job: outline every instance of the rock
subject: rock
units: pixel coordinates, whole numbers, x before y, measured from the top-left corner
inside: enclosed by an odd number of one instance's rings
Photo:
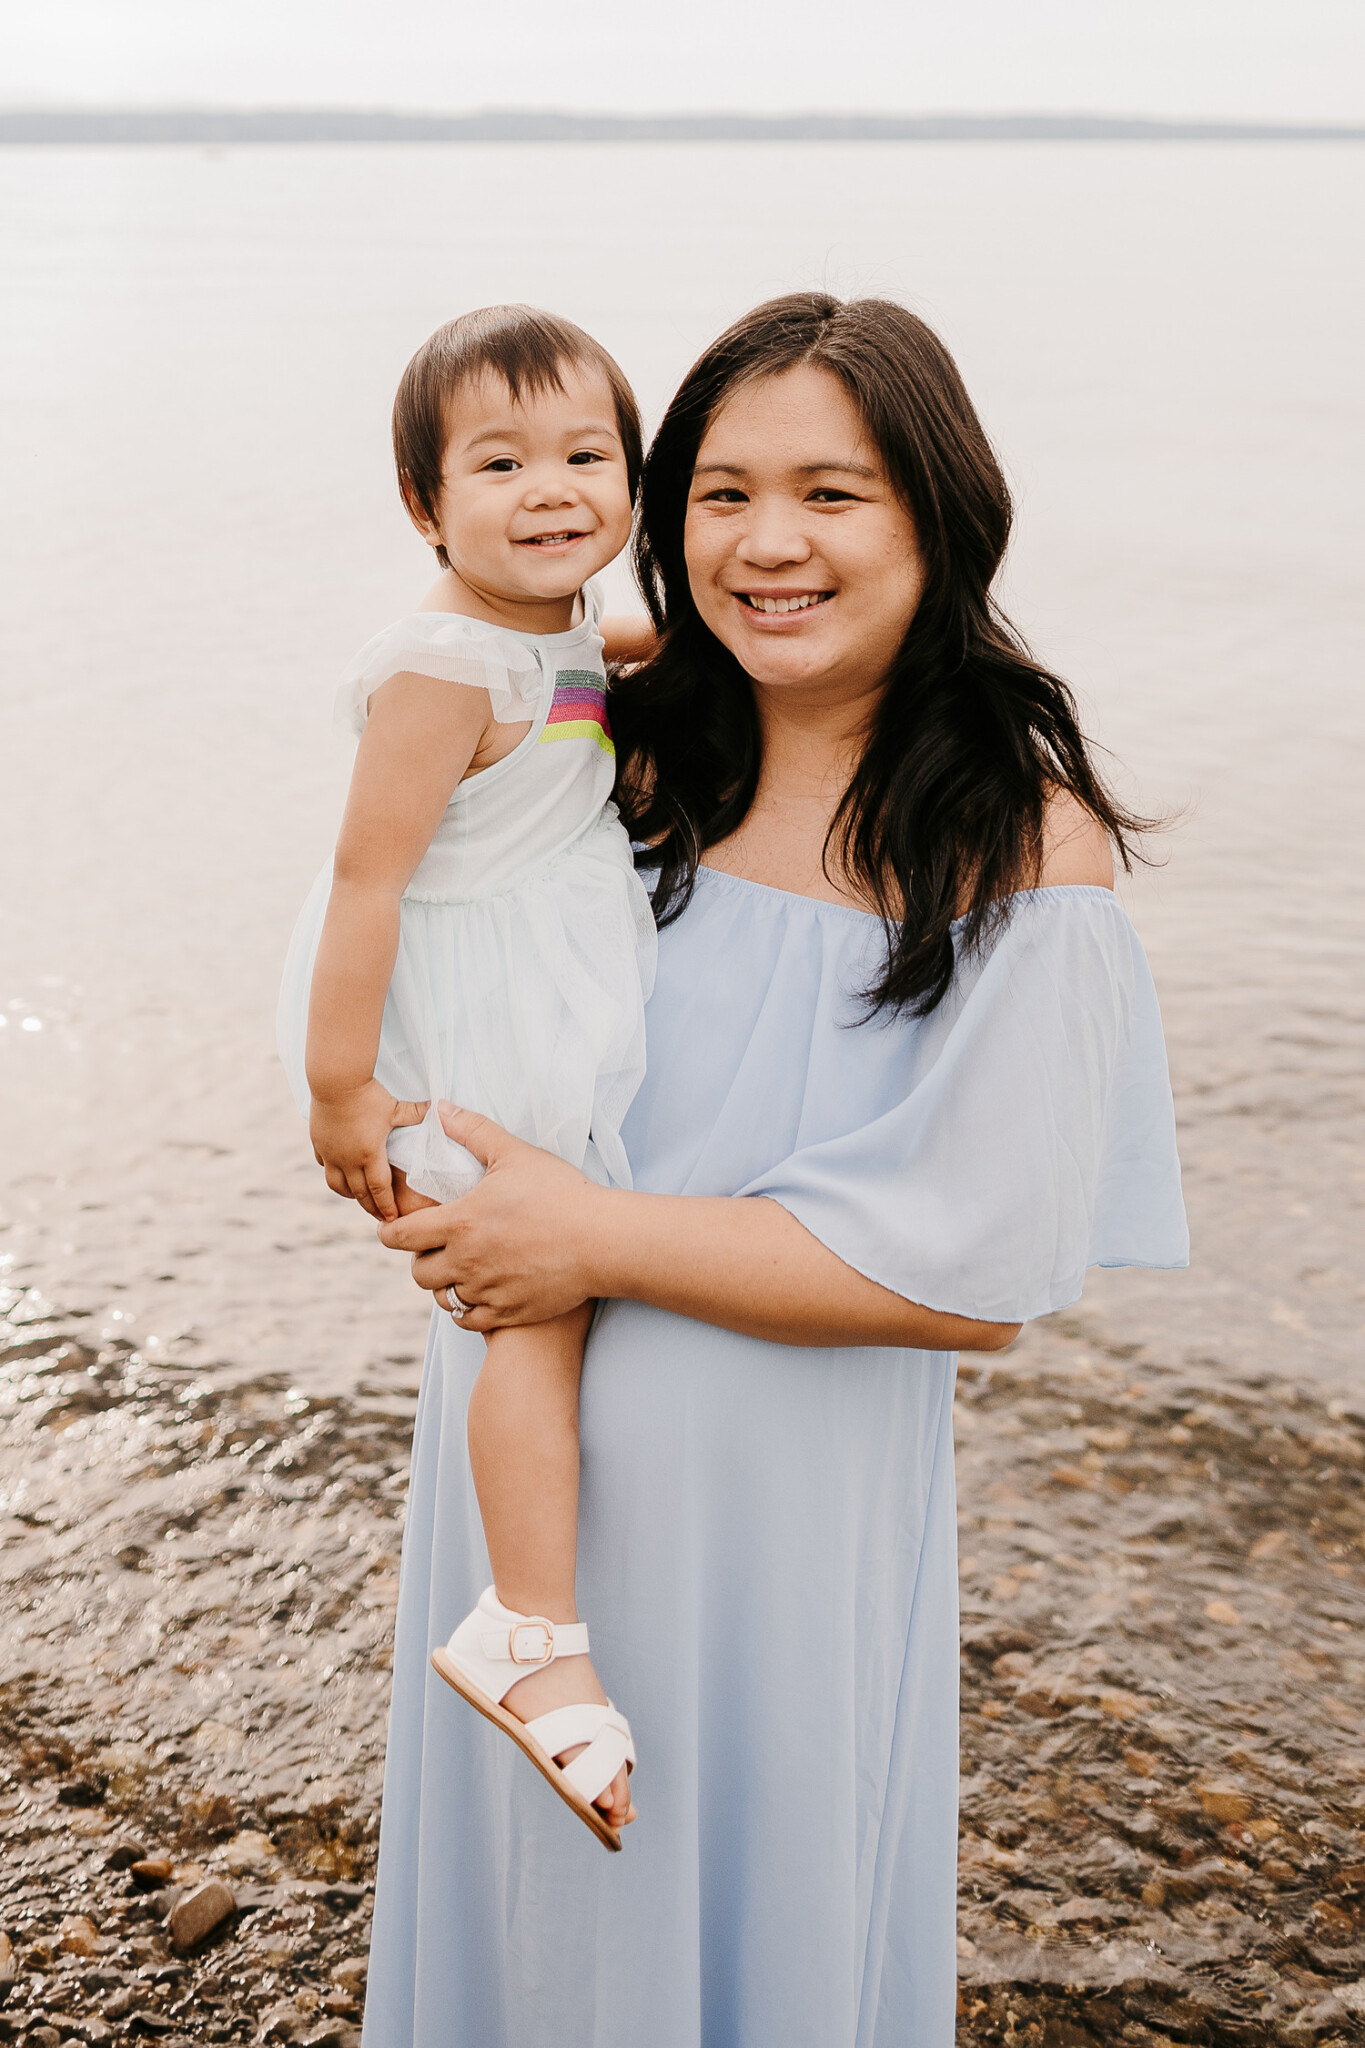
[[[94,1778],[83,1776],[66,1781],[59,1789],[57,1797],[60,1804],[75,1807],[92,1807],[103,1803],[106,1795],[105,1785]]]
[[[1235,1785],[1223,1781],[1197,1784],[1196,1789],[1204,1813],[1209,1817],[1223,1823],[1244,1822],[1250,1818],[1253,1803],[1250,1797]]]
[[[11,1941],[7,1935],[0,1933],[0,2004],[3,2004],[15,1980],[16,1969]]]
[[[205,1939],[236,1911],[236,1903],[233,1893],[221,1879],[211,1878],[180,1898],[169,1915],[169,1930],[173,1943],[180,1949],[190,1949]]]
[[[353,2024],[338,2020],[331,2020],[303,2035],[301,2048],[356,2048],[360,2040],[360,2029]]]
[[[197,1825],[209,1833],[217,1834],[236,1828],[238,1816],[236,1802],[226,1792],[209,1790],[189,1802],[189,1810]]]
[[[101,1967],[83,1974],[80,1981],[82,1989],[89,1995],[115,1991],[122,1987],[123,1980],[122,1973],[117,1970],[106,1967]]]
[[[981,1631],[973,1631],[963,1636],[963,1647],[972,1656],[993,1664],[998,1657],[1011,1652],[1029,1652],[1038,1648],[1038,1635],[1019,1627],[1001,1626]]]
[[[1055,1924],[1088,1928],[1106,1928],[1127,1922],[1132,1916],[1132,1908],[1125,1903],[1087,1897],[1076,1897],[1066,1902],[1051,1915]]]
[[[129,1874],[135,1884],[141,1889],[150,1891],[165,1885],[171,1876],[173,1866],[170,1857],[158,1854],[140,1859],[129,1866]]]
[[[1098,1704],[1103,1712],[1121,1720],[1132,1718],[1145,1712],[1149,1703],[1131,1692],[1120,1688],[1107,1688],[1098,1694]]]
[[[104,1860],[105,1869],[115,1872],[127,1871],[134,1865],[145,1861],[149,1854],[148,1848],[139,1840],[129,1837],[119,1837],[107,1850]]]
[[[61,1953],[84,1957],[90,1957],[99,1953],[101,1945],[98,1930],[93,1922],[85,1915],[73,1915],[63,1918],[58,1929],[58,1948]]]
[[[338,1989],[324,1995],[321,2003],[324,2011],[331,2016],[340,2017],[355,2016],[355,2000],[353,1994],[346,1990]]]
[[[350,1958],[338,1963],[332,1971],[333,1980],[340,1986],[357,1994],[364,1986],[367,1980],[368,1970],[367,1960],[363,1958]]]
[[[169,2018],[143,2008],[131,2012],[127,2018],[126,2025],[128,2033],[134,2036],[160,2038],[174,2033],[174,2022]]]
[[[25,2048],[60,2048],[61,2037],[57,2028],[44,2024],[33,2028],[23,2037]]]
[[[1027,1652],[1011,1651],[1003,1654],[996,1658],[991,1667],[994,1675],[1001,1678],[1023,1678],[1032,1670],[1033,1658]]]
[[[257,2036],[258,2042],[293,2042],[304,2032],[307,2022],[305,2017],[292,2002],[284,2002],[271,2009],[263,2018]]]
[[[367,1895],[367,1887],[355,1883],[335,1882],[325,1886],[319,1895],[322,1901],[336,1912],[346,1912],[363,1902]]]
[[[234,1874],[264,1870],[277,1860],[277,1851],[269,1836],[262,1832],[249,1830],[238,1833],[227,1845],[224,1853],[227,1870]]]
[[[113,2029],[100,2018],[83,2016],[77,2017],[54,2015],[52,2022],[60,2031],[63,2041],[72,2040],[85,2044],[87,2048],[104,2048],[115,2039]]]
[[[115,1742],[98,1752],[97,1762],[104,1772],[145,1776],[149,1767],[149,1760],[143,1749],[138,1745],[126,1742]]]
[[[1228,1601],[1215,1598],[1206,1603],[1203,1610],[1205,1617],[1223,1626],[1238,1627],[1243,1623],[1240,1611]]]
[[[124,2021],[132,2011],[136,2003],[137,1994],[129,1987],[118,1990],[102,2009],[104,2018],[112,2022]]]
[[[1024,1711],[1039,1718],[1050,1719],[1060,1718],[1068,1709],[1051,1693],[1036,1688],[1019,1693],[1016,1697],[1015,1704]]]

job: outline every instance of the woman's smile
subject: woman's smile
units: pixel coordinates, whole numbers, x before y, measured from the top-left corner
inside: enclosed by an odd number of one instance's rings
[[[780,620],[794,627],[802,613],[832,601],[836,594],[833,590],[813,590],[795,591],[785,588],[771,587],[749,589],[733,593],[742,607],[752,618],[753,623],[771,631]]]

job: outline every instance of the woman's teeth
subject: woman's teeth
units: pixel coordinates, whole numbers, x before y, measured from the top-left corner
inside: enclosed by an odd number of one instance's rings
[[[787,598],[758,597],[746,594],[744,601],[752,608],[770,614],[797,611],[819,604],[827,600],[831,593],[817,593]]]

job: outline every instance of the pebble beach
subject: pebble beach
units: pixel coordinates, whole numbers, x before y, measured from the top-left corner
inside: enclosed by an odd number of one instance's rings
[[[1211,1383],[1062,1316],[994,1359],[963,1362],[959,1386],[963,1721],[959,2041],[1087,2048],[1091,2043],[1346,2044],[1365,2030],[1365,1402],[1325,1401],[1288,1382]],[[0,1865],[4,1871],[0,2039],[43,2048],[74,2042],[299,2042],[306,2048],[348,2048],[359,2039],[412,1402],[307,1396],[277,1377],[223,1388],[191,1370],[150,1362],[125,1339],[92,1345],[81,1324],[32,1292],[11,1293],[0,1329],[0,1481],[9,1504],[0,1562],[11,1640],[0,1690]]]

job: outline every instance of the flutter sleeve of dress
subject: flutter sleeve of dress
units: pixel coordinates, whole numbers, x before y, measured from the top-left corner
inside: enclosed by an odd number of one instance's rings
[[[487,690],[496,722],[517,723],[536,718],[543,687],[543,669],[533,648],[500,627],[460,615],[441,612],[413,613],[384,628],[362,647],[343,675],[336,698],[335,721],[340,729],[357,737],[364,729],[371,695],[396,674],[413,673],[458,685]]]
[[[905,1298],[941,1312],[989,1321],[1020,1322],[1063,1308],[1078,1299],[1088,1265],[1183,1268],[1189,1257],[1171,1092],[1156,991],[1140,941],[1118,900],[1107,888],[1038,889],[1016,897],[1008,923],[981,957],[963,959],[945,1002],[909,1035],[904,1097],[872,1124],[802,1146],[740,1191],[777,1200],[847,1264]]]

